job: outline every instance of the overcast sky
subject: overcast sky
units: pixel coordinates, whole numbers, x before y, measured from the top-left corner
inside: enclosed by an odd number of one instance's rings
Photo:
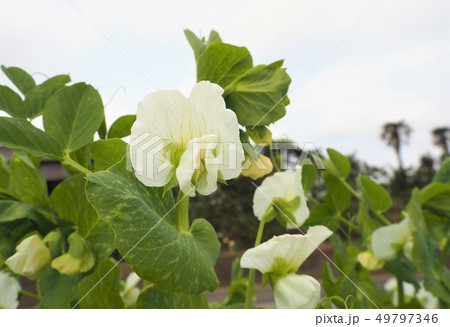
[[[105,103],[111,99],[106,109],[109,124],[121,115],[135,113],[137,103],[147,94],[158,89],[179,89],[187,95],[195,82],[195,63],[192,51],[184,38],[183,29],[188,28],[201,35],[208,35],[211,28],[217,30],[225,42],[248,47],[256,64],[266,64],[282,58],[292,79],[289,111],[283,119],[271,127],[276,136],[293,138],[300,146],[310,141],[320,148],[332,147],[344,153],[354,153],[373,164],[396,165],[394,153],[378,139],[383,122],[405,119],[414,131],[410,143],[404,150],[406,164],[416,164],[421,153],[440,154],[431,142],[430,129],[450,124],[450,0],[360,0],[348,1],[334,0],[284,1],[280,0],[220,1],[96,1],[68,0],[12,1],[0,0],[0,63],[9,66],[19,66],[32,73],[38,82],[43,79],[41,72],[49,76],[69,72],[74,82],[85,81],[99,89]],[[2,74],[0,84],[10,84]]]

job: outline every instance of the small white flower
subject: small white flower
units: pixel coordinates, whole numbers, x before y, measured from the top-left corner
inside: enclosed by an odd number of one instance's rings
[[[301,170],[294,171],[288,170],[283,172],[278,172],[266,178],[261,185],[255,192],[253,202],[253,210],[256,217],[260,220],[271,214],[271,211],[281,210],[281,219],[285,221],[287,228],[291,229],[300,227],[309,216],[309,210],[306,201],[306,197],[304,193],[301,181]],[[280,204],[280,200],[288,205],[284,207]]]
[[[423,283],[424,282],[420,282],[420,287],[416,294],[415,289],[413,285],[405,282],[403,282],[403,290],[406,302],[410,302],[413,297],[416,297],[418,301],[422,304],[425,309],[434,309],[438,308],[439,300],[424,288]],[[398,283],[396,278],[389,278],[384,285],[384,289],[388,292],[392,293],[393,304],[396,306],[398,305]]]
[[[128,276],[124,284],[123,283],[123,288],[120,294],[124,302],[127,307],[133,307],[135,306],[140,293],[140,289],[137,286],[137,285],[141,279],[140,278],[136,273],[132,272]]]
[[[204,195],[208,195],[217,190],[217,180],[228,180],[239,176],[244,155],[239,136],[239,127],[236,115],[233,111],[226,108],[225,102],[222,96],[223,90],[220,86],[206,81],[201,81],[195,85],[191,93],[187,98],[178,91],[161,91],[150,94],[138,104],[137,118],[131,130],[130,154],[132,164],[138,179],[146,185],[159,187],[178,183],[182,192],[187,195],[195,196],[195,190]]]
[[[333,233],[328,228],[323,226],[314,226],[308,229],[307,235],[293,235],[287,234],[280,236],[276,236],[264,243],[254,248],[247,250],[241,258],[241,267],[246,268],[253,268],[268,276],[274,291],[275,300],[278,308],[313,308],[318,304],[320,296],[320,284],[311,277],[304,275],[295,275],[302,264],[321,243]]]
[[[38,235],[35,234],[23,240],[16,248],[16,253],[5,261],[5,264],[15,273],[32,279],[36,278],[49,263],[50,263],[51,259],[50,251]]]
[[[16,309],[19,303],[18,298],[19,291],[22,289],[18,281],[7,273],[0,270],[0,309]]]
[[[406,250],[411,249],[413,243],[407,244],[411,241],[412,233],[412,224],[409,218],[405,217],[400,223],[381,227],[373,232],[371,244],[373,253],[376,258],[380,260],[389,260],[393,259],[402,251],[406,244]]]

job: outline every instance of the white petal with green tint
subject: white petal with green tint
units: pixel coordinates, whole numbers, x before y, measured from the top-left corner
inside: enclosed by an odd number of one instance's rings
[[[5,263],[14,273],[31,278],[36,278],[50,262],[51,258],[50,252],[49,250],[38,235],[32,235],[21,242],[16,248],[16,253],[5,261]]]
[[[191,93],[187,98],[177,91],[163,91],[152,93],[139,103],[136,121],[131,129],[130,155],[132,164],[138,179],[147,186],[165,186],[172,180],[175,174],[183,192],[194,197],[196,189],[203,195],[207,195],[215,191],[218,178],[226,180],[239,176],[244,155],[239,136],[239,127],[235,113],[226,108],[225,102],[222,96],[223,90],[220,86],[206,81],[201,81],[195,85]],[[212,153],[212,159],[217,159],[214,164],[208,164],[204,162],[202,143],[216,144]],[[194,159],[200,156],[202,160],[200,166],[193,165]]]
[[[389,260],[393,259],[402,251],[403,247],[408,241],[411,235],[411,223],[409,219],[405,218],[399,223],[381,227],[374,231],[372,235],[372,240],[371,244],[373,253],[377,259],[384,260]]]
[[[0,309],[16,309],[19,303],[18,298],[19,292],[21,289],[19,282],[13,277],[4,271],[0,271]]]
[[[296,272],[302,264],[319,245],[333,233],[325,226],[314,226],[308,229],[307,235],[293,235],[287,234],[280,236],[276,236],[269,240],[254,248],[247,250],[241,258],[241,267],[246,268],[254,268],[263,273],[271,272],[280,275],[288,273]]]
[[[307,275],[289,274],[275,281],[274,290],[274,295],[277,308],[282,309],[314,309],[320,301],[320,291],[321,287],[319,282],[312,277]]]
[[[288,170],[283,172],[278,172],[269,177],[266,178],[261,185],[255,192],[253,202],[253,210],[255,215],[260,220],[264,217],[265,213],[274,205],[274,200],[280,198],[288,202],[293,200],[298,196],[300,199],[300,205],[292,212],[285,212],[285,209],[279,208],[282,212],[282,219],[286,219],[287,223],[287,228],[291,229],[300,227],[309,216],[309,210],[307,206],[306,200],[301,181],[301,170],[292,171]]]

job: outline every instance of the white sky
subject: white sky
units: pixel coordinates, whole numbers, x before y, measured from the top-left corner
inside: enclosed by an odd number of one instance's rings
[[[416,164],[419,154],[427,152],[437,155],[439,151],[432,145],[430,131],[434,127],[450,124],[449,104],[450,96],[450,2],[445,0],[384,0],[360,23],[344,41],[309,74],[312,69],[380,0],[342,0],[286,1],[280,0],[218,1],[126,1],[42,0],[38,1],[0,0],[0,63],[9,66],[19,66],[30,72],[42,72],[49,76],[69,72],[74,82],[85,81],[98,88],[106,104],[118,87],[127,89],[117,93],[106,109],[109,124],[121,115],[135,113],[137,103],[148,93],[156,90],[148,78],[160,89],[180,89],[187,95],[195,82],[195,63],[192,51],[184,37],[183,29],[187,28],[207,36],[211,28],[216,29],[225,42],[248,47],[256,64],[269,63],[282,58],[292,79],[291,88],[301,82],[289,95],[291,102],[286,116],[272,128],[276,136],[287,136],[301,144],[312,142],[319,148],[333,147],[344,153],[356,152],[358,156],[374,164],[396,165],[394,154],[379,139],[381,125],[386,121],[406,120],[413,129],[410,145],[403,149],[406,164]],[[10,84],[2,73],[0,84]],[[36,73],[35,78],[39,83],[43,77]],[[122,50],[122,54],[109,40]],[[104,32],[103,36],[93,25]]]

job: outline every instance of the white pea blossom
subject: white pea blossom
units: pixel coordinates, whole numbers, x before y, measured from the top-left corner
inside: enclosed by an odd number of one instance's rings
[[[28,237],[22,241],[16,248],[16,253],[5,261],[5,264],[15,273],[32,279],[36,278],[51,261],[50,251],[38,235],[35,234]]]
[[[399,223],[381,227],[373,232],[371,244],[373,253],[376,258],[380,260],[390,260],[395,258],[400,253],[406,249],[405,253],[409,255],[412,245],[411,241],[412,237],[412,223],[407,216]]]
[[[13,277],[9,274],[3,271],[0,271],[0,309],[16,309],[19,303],[18,299],[19,291],[22,289],[17,279]]]
[[[122,287],[123,287],[120,293],[121,296],[124,302],[127,307],[134,307],[136,304],[138,298],[141,291],[137,286],[140,280],[141,280],[139,276],[135,273],[131,272],[128,276],[125,282],[122,282]]]
[[[434,309],[438,308],[439,300],[424,288],[422,281],[420,284],[420,289],[416,292],[413,285],[405,282],[403,282],[403,289],[406,302],[410,302],[412,298],[416,297],[418,301],[422,304],[425,309]],[[388,292],[392,293],[393,304],[396,306],[398,305],[398,283],[396,278],[389,278],[384,285],[384,289]]]
[[[294,171],[288,170],[283,172],[278,172],[266,178],[255,192],[253,202],[253,210],[256,217],[260,220],[270,215],[271,211],[278,209],[279,213],[281,219],[286,221],[287,228],[291,229],[300,227],[309,216],[309,210],[306,201],[306,197],[304,193],[301,181],[301,170]],[[285,207],[281,203],[287,204]]]
[[[168,185],[173,186],[178,183],[182,192],[189,196],[195,196],[196,190],[201,194],[208,195],[217,190],[217,181],[223,181],[238,177],[241,171],[244,153],[239,136],[239,127],[236,115],[232,110],[228,109],[222,96],[223,90],[219,85],[204,81],[195,85],[188,98],[178,91],[162,91],[151,93],[138,104],[137,118],[131,130],[130,152],[131,160],[137,178],[145,185],[159,187]]]
[[[307,235],[293,235],[287,234],[280,236],[276,236],[264,243],[254,248],[247,250],[241,258],[241,267],[257,269],[263,274],[267,274],[274,292],[275,301],[278,308],[315,308],[320,300],[320,284],[312,277],[305,275],[297,275],[296,273],[302,264],[319,245],[333,233],[326,226],[314,226],[308,229]]]

